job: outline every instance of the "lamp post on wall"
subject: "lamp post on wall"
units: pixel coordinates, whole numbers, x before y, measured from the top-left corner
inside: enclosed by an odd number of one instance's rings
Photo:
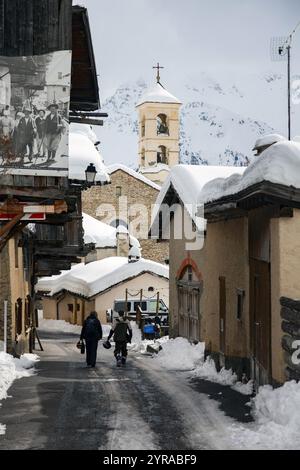
[[[86,177],[86,181],[88,185],[93,185],[95,182],[95,180],[97,172],[95,165],[92,163],[90,163],[86,169],[85,172]]]

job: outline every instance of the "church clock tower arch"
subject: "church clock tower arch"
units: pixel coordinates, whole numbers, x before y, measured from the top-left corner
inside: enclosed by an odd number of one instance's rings
[[[139,172],[143,173],[146,177],[161,185],[169,173],[169,168],[179,163],[179,142],[180,120],[180,112],[181,102],[164,88],[160,81],[160,69],[163,68],[159,64],[155,67],[157,71],[156,83],[154,87],[147,91],[136,106],[138,112],[139,124]]]

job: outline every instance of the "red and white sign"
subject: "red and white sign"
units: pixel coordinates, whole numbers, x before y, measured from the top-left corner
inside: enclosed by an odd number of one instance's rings
[[[46,214],[41,212],[42,213],[29,213],[24,215],[21,220],[28,221],[28,220],[33,221],[37,221],[45,220],[46,218]],[[16,217],[16,214],[3,213],[0,213],[0,221],[8,220],[12,220],[13,219]]]

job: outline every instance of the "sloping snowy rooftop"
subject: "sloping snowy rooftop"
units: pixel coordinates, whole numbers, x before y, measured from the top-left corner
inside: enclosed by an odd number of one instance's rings
[[[68,271],[63,272],[61,275],[49,277],[41,278],[36,285],[36,290],[46,292],[52,295],[64,290],[89,298],[106,290],[119,283],[140,275],[146,272],[168,279],[169,277],[169,270],[168,266],[149,260],[141,259],[133,263],[129,263],[127,258],[123,257],[110,257],[87,264],[82,263],[75,265]]]
[[[179,197],[192,219],[196,222],[197,217],[196,216],[198,209],[204,202],[201,197],[201,192],[203,187],[207,182],[216,178],[227,177],[234,174],[238,176],[244,172],[246,168],[244,167],[216,166],[198,165],[176,165],[171,170],[166,180],[156,201],[152,219],[155,220],[162,204],[170,188],[174,188]]]
[[[87,244],[90,243],[95,243],[96,248],[116,247],[117,243],[116,237],[118,229],[96,219],[85,213],[83,213],[84,242]],[[140,244],[138,240],[130,234],[130,245],[140,248]],[[124,227],[125,231],[128,233],[127,229]]]
[[[142,96],[140,100],[137,104],[136,106],[139,106],[145,103],[149,102],[150,103],[152,102],[157,103],[155,102],[162,103],[174,103],[181,104],[181,102],[173,95],[166,90],[160,83],[156,83],[155,86],[150,89]]]
[[[234,195],[247,188],[264,181],[296,188],[300,189],[300,143],[292,141],[285,140],[275,143],[262,152],[246,169],[244,173],[239,175],[233,175],[226,178],[223,177],[209,181],[203,188],[200,195],[201,200],[206,203],[211,202],[224,197]]]
[[[271,145],[277,142],[281,141],[286,140],[284,137],[278,134],[273,134],[268,134],[263,136],[256,140],[253,150],[254,150],[267,145]]]
[[[85,133],[77,132],[70,132],[69,137],[69,178],[74,180],[85,181],[86,179],[85,171],[88,165],[92,162],[95,166],[97,171],[95,181],[99,183],[106,183],[110,181],[108,174],[101,155],[98,151],[90,138]]]
[[[147,178],[142,174],[122,164],[113,164],[107,166],[107,171],[109,175],[110,175],[119,170],[126,172],[126,173],[135,178],[141,181],[159,191],[160,191],[161,187]]]

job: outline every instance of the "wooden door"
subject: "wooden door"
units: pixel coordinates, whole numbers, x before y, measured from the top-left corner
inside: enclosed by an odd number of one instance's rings
[[[270,271],[270,263],[260,260],[250,259],[250,334],[252,362],[252,378],[256,381],[257,385],[268,383],[271,377],[271,294]]]
[[[222,276],[222,277],[219,278],[219,328],[220,348],[220,352],[225,355],[226,335],[226,278]]]

